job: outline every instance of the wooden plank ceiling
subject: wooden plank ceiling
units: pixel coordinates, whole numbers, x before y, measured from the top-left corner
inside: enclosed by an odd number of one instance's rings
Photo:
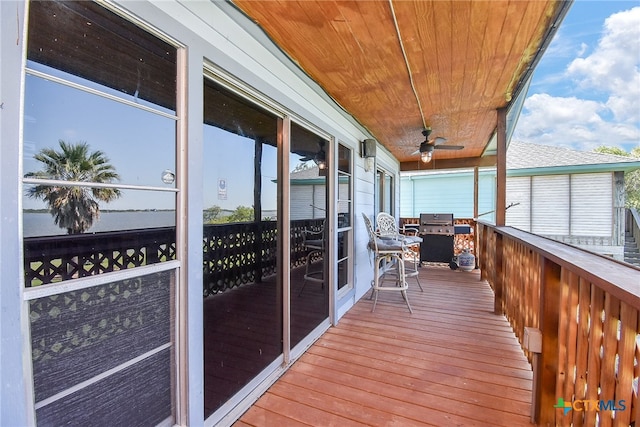
[[[508,106],[523,83],[524,77],[546,46],[561,14],[566,13],[567,3],[555,0],[523,1],[468,1],[456,0],[412,1],[274,0],[268,1],[234,0],[234,4],[261,27],[297,64],[396,157],[403,163],[403,168],[426,168],[416,152],[424,138],[421,133],[427,125],[433,129],[431,137],[445,137],[447,145],[464,145],[463,150],[436,150],[429,168],[481,164],[480,159],[496,128],[497,110]]]

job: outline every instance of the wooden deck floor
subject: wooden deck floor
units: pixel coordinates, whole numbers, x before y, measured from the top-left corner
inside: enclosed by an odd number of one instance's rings
[[[332,327],[236,422],[234,426],[363,426],[529,426],[532,372],[506,319],[493,313],[493,294],[488,285],[480,280],[478,271],[471,272],[453,271],[446,267],[429,266],[421,269],[421,281],[424,293],[411,284],[409,297],[414,313],[410,314],[399,294],[380,294],[375,312],[371,313],[372,301],[364,297],[340,321],[337,327]]]

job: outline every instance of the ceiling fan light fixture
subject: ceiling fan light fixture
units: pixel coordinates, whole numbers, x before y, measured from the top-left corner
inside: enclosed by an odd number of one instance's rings
[[[423,163],[427,163],[431,161],[432,159],[432,151],[423,151],[425,152],[421,152],[421,160]]]
[[[322,170],[326,168],[326,155],[323,149],[321,149],[316,155],[314,158],[314,161],[320,170]]]

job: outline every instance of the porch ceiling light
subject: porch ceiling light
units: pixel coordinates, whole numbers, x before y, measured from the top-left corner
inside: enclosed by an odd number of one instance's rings
[[[325,149],[320,149],[314,158],[314,161],[317,165],[320,170],[322,170],[326,168],[326,154],[324,150]]]
[[[423,163],[427,163],[431,161],[434,148],[434,146],[426,141],[425,141],[420,144],[420,146],[419,151],[421,160]]]

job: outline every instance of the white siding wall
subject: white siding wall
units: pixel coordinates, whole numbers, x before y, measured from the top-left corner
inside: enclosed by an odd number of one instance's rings
[[[411,180],[406,177],[402,177],[400,181],[400,217],[414,217],[414,205],[415,196],[414,191],[415,181]]]
[[[597,236],[608,237],[612,236],[613,228],[613,183],[611,174],[597,173],[591,174],[571,175],[571,235],[576,236]]]
[[[478,193],[479,191],[478,200],[478,213],[481,217],[482,220],[495,223],[496,188],[496,181],[495,172],[493,173],[481,173],[479,177]],[[484,215],[482,215],[483,213],[488,213]]]
[[[448,172],[442,172],[422,175],[405,175],[401,179],[400,217],[418,217],[422,213],[434,212],[445,213],[453,213],[455,218],[470,218],[474,217],[473,204],[474,191],[473,184],[473,172],[452,173]],[[491,221],[494,216],[493,211],[495,204],[495,176],[489,173],[481,173],[479,177],[479,192],[478,213],[487,213],[480,218]]]
[[[531,177],[513,177],[507,178],[506,185],[506,200],[507,206],[515,204],[506,211],[506,225],[510,226],[530,232],[531,230]]]
[[[514,204],[506,212],[506,225],[574,244],[596,246],[611,245],[613,232],[613,205],[614,193],[612,173],[591,173],[587,174],[530,176],[511,176],[507,178],[506,199],[507,206]],[[455,217],[473,217],[473,174],[462,172],[452,173],[443,172],[424,175],[404,175],[401,180],[401,217],[417,217],[422,212],[453,212]],[[492,221],[495,217],[495,173],[484,170],[479,175],[479,201],[478,211],[481,220]]]
[[[308,219],[313,218],[313,211],[312,204],[314,204],[314,185],[293,185],[291,188],[290,210],[291,216],[291,220]],[[323,205],[324,207],[324,200]]]
[[[569,235],[570,205],[570,184],[568,175],[554,175],[552,176],[532,176],[532,224],[531,231],[536,234],[545,235]]]
[[[473,173],[457,174],[443,173],[426,175],[403,177],[403,188],[414,197],[408,208],[404,206],[401,207],[401,217],[418,217],[422,213],[453,213],[454,217],[469,218],[473,216]],[[400,199],[404,202],[408,199],[404,196]]]
[[[373,219],[374,209],[374,189],[375,169],[368,171],[364,171],[363,162],[358,162],[356,170],[357,171],[354,184],[354,202],[355,206],[354,213],[354,229],[355,237],[354,241],[355,249],[355,271],[354,284],[356,292],[355,299],[357,300],[369,290],[371,281],[373,277],[373,270],[370,255],[366,248],[369,240],[368,236],[362,215],[364,214]]]

